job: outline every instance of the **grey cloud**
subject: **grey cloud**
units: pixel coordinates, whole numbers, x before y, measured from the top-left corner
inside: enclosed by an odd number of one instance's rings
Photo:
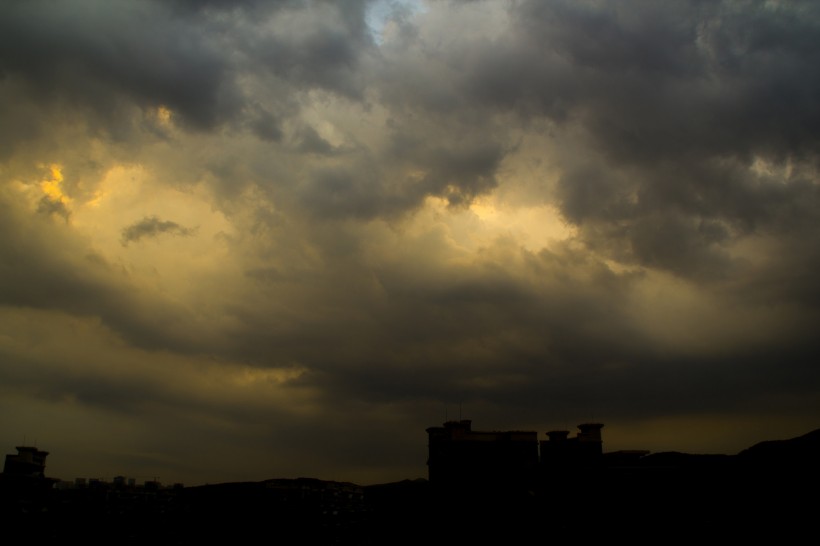
[[[635,212],[635,205],[631,201],[629,181],[625,181],[614,172],[606,170],[603,165],[596,165],[590,162],[565,171],[557,183],[556,194],[565,217],[574,223],[579,225],[589,218],[602,219],[612,221],[632,216]]]
[[[362,100],[365,83],[361,72],[363,56],[374,47],[364,19],[365,0],[341,3],[321,2],[284,2],[267,14],[266,25],[259,25],[257,21],[250,18],[239,24],[242,36],[235,36],[235,47],[240,50],[250,64],[244,67],[248,71],[265,73],[294,85],[301,89],[322,89],[355,100]]]
[[[624,159],[685,153],[691,150],[728,151],[766,150],[786,143],[817,148],[817,109],[810,99],[820,80],[806,71],[813,63],[812,44],[817,42],[817,9],[806,4],[705,4],[696,2],[662,6],[648,2],[613,5],[564,1],[544,2],[524,2],[512,12],[514,27],[495,42],[478,41],[464,68],[461,89],[468,96],[505,108],[534,108],[561,121],[572,113],[591,125],[600,144]]]
[[[418,173],[420,177],[414,184],[423,194],[447,198],[451,205],[469,204],[476,196],[489,192],[497,186],[496,172],[507,151],[503,139],[490,136],[478,136],[471,134],[468,127],[458,126],[452,128],[440,127],[443,131],[437,134],[435,125],[416,127],[411,126],[405,131],[399,124],[394,132],[389,151],[392,161],[407,166]],[[432,133],[422,134],[425,129]]]
[[[424,155],[429,154],[427,161],[421,161],[420,165],[431,169],[426,182],[435,188],[434,193],[444,194],[452,205],[467,204],[475,197],[490,191],[497,186],[495,174],[504,155],[504,150],[495,142],[472,142],[468,139],[458,144],[448,142],[435,151],[425,150]]]
[[[319,135],[316,130],[309,126],[305,126],[299,132],[297,149],[302,152],[319,154],[324,155],[331,155],[334,151],[333,146]]]
[[[717,279],[726,278],[733,273],[733,261],[728,253],[722,246],[729,238],[729,233],[725,226],[717,222],[668,214],[661,216],[646,216],[633,223],[626,234],[630,241],[632,254],[639,262],[651,267],[668,270],[689,277],[707,279]]]
[[[355,80],[355,67],[357,63],[358,49],[354,48],[348,35],[335,33],[330,29],[315,29],[312,33],[293,42],[283,43],[274,37],[260,44],[259,60],[265,63],[275,74],[288,80],[315,87],[335,91],[354,98],[359,98],[362,92],[361,85]]]
[[[780,153],[805,149],[817,152],[818,109],[810,99],[820,84],[820,79],[806,71],[814,62],[811,44],[817,44],[820,13],[808,4],[718,3],[678,3],[671,7],[645,2],[615,5],[557,1],[523,3],[513,14],[520,38],[511,37],[500,44],[491,65],[476,65],[468,74],[491,76],[501,62],[522,68],[514,86],[496,100],[507,106],[531,99],[547,106],[560,103],[594,129],[593,135],[603,148],[623,160],[649,160],[691,153]]]
[[[164,234],[186,237],[194,235],[196,230],[192,228],[186,228],[173,221],[161,220],[155,216],[142,218],[144,219],[122,229],[122,243],[126,246],[131,242],[135,242],[145,238],[156,238]]]
[[[419,255],[393,267],[382,266],[374,272],[329,261],[325,266],[334,271],[332,300],[319,299],[315,305],[327,308],[296,329],[302,335],[310,332],[315,338],[311,343],[299,342],[291,335],[273,337],[270,329],[248,330],[239,345],[266,353],[266,347],[294,350],[294,358],[320,374],[306,378],[336,384],[338,389],[354,389],[358,398],[379,400],[385,397],[402,396],[425,398],[468,387],[458,385],[473,380],[482,382],[485,395],[492,397],[498,387],[490,378],[525,374],[532,365],[552,369],[569,360],[596,362],[594,356],[610,355],[619,344],[642,344],[627,322],[617,319],[619,304],[630,281],[585,260],[574,266],[579,278],[555,269],[569,257],[530,257],[534,273],[543,279],[532,282],[519,279],[503,264],[491,262],[476,269],[425,265],[423,251]],[[597,324],[588,334],[578,333],[582,324]],[[589,268],[594,269],[594,284],[588,284]],[[614,310],[611,322],[602,316]],[[359,312],[344,312],[353,304]],[[331,355],[322,348],[336,347]],[[404,395],[396,393],[404,383]],[[387,383],[394,385],[395,391],[387,388]]]
[[[497,186],[496,172],[506,152],[499,143],[488,139],[464,137],[457,142],[448,141],[448,135],[427,139],[397,133],[386,156],[375,161],[366,155],[356,157],[348,166],[315,170],[299,188],[298,197],[303,206],[325,218],[352,218],[369,219],[380,217],[389,218],[402,215],[417,208],[427,195],[445,198],[451,206],[466,206],[477,196],[488,193]],[[329,153],[322,145],[327,143],[302,140],[304,146],[311,142],[311,151]],[[415,175],[407,176],[407,170],[414,171]]]
[[[346,399],[383,403],[391,400],[442,401],[462,400],[474,406],[493,403],[511,415],[573,413],[584,407],[605,407],[608,415],[631,418],[644,414],[680,414],[690,411],[723,411],[735,404],[756,404],[776,392],[787,393],[793,377],[817,378],[811,360],[820,348],[816,343],[798,342],[786,355],[777,343],[734,351],[730,355],[686,356],[656,344],[630,317],[630,291],[642,278],[631,274],[616,275],[604,265],[569,251],[530,256],[533,280],[514,279],[500,263],[480,271],[446,267],[425,279],[409,266],[378,272],[379,283],[388,299],[383,305],[352,288],[357,284],[345,275],[338,281],[349,289],[348,297],[367,313],[337,324],[332,316],[318,318],[313,327],[299,329],[321,334],[311,342],[292,346],[286,338],[250,337],[245,345],[257,347],[289,345],[314,372],[302,380],[320,387],[334,406]],[[816,379],[808,379],[804,395],[807,400],[816,389]],[[333,355],[319,349],[333,345]],[[802,333],[795,333],[795,341],[805,339]],[[699,384],[708,379],[709,389]]]
[[[142,106],[165,105],[180,113],[184,121],[198,128],[208,127],[218,122],[223,113],[235,108],[236,92],[230,81],[228,64],[206,32],[184,20],[173,17],[157,2],[100,2],[88,0],[45,5],[40,2],[12,2],[3,4],[0,33],[0,68],[9,75],[17,74],[29,81],[35,93],[45,96],[59,96],[97,110],[118,108],[116,101],[121,93]]]
[[[177,122],[192,129],[207,130],[241,116],[246,97],[238,80],[258,71],[260,64],[271,67],[275,75],[300,86],[307,84],[353,97],[361,95],[362,87],[356,74],[359,54],[371,42],[362,18],[365,3],[347,3],[342,7],[323,2],[231,3],[230,10],[222,2],[198,3],[179,3],[82,0],[54,4],[39,1],[9,2],[0,7],[0,73],[23,80],[40,100],[60,99],[98,113],[102,124],[132,103],[140,107],[166,106],[178,115]],[[265,27],[281,12],[299,23],[296,27],[285,25],[280,35]],[[262,129],[262,135],[270,136],[270,125]]]
[[[261,139],[270,142],[278,142],[282,139],[283,135],[280,121],[273,115],[261,108],[251,123],[252,131]]]
[[[301,187],[300,202],[319,217],[346,217],[371,218],[383,210],[383,201],[384,196],[376,178],[372,174],[335,170],[323,170],[313,174],[308,182]]]

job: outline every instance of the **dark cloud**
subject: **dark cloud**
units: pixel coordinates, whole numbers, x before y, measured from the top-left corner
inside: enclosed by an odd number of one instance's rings
[[[70,3],[14,2],[3,4],[0,33],[0,70],[10,75],[17,75],[28,82],[33,92],[44,97],[58,97],[103,113],[121,108],[117,103],[123,96],[143,107],[165,106],[179,112],[186,123],[198,128],[211,127],[235,108],[237,96],[229,77],[229,66],[205,29],[192,25],[190,21],[172,16],[160,3],[102,2],[90,0]]]
[[[573,156],[549,155],[563,171],[556,196],[566,219],[578,225],[595,248],[613,247],[614,238],[625,238],[636,263],[667,268],[681,275],[728,274],[726,248],[748,234],[779,230],[784,217],[772,217],[773,206],[798,209],[807,189],[794,174],[796,165],[804,165],[815,177],[820,140],[820,112],[813,97],[820,91],[820,81],[812,70],[820,29],[820,12],[810,4],[706,4],[695,2],[664,6],[643,2],[618,5],[558,1],[521,3],[510,11],[512,27],[493,39],[475,40],[470,54],[454,48],[451,62],[462,61],[443,81],[458,81],[459,97],[470,99],[464,107],[487,106],[526,118],[543,117],[557,124],[556,144],[564,150],[563,137],[575,141]],[[763,162],[776,172],[765,175],[757,168]],[[668,249],[669,259],[663,258],[661,249]]]
[[[415,210],[423,203],[425,197],[432,196],[444,198],[452,206],[467,206],[478,196],[488,193],[497,186],[496,172],[505,153],[500,143],[489,138],[465,137],[456,141],[450,141],[446,138],[424,138],[413,134],[396,131],[385,158],[374,158],[368,153],[354,158],[349,168],[334,167],[315,171],[307,182],[299,187],[299,201],[312,211],[326,218],[353,217],[367,219],[380,217],[389,218]],[[302,145],[317,153],[329,153],[326,141],[302,140]]]
[[[389,154],[391,163],[404,165],[416,174],[414,179],[401,182],[410,198],[408,205],[416,207],[421,197],[429,195],[446,198],[451,205],[467,205],[476,197],[489,192],[497,186],[496,172],[507,151],[502,140],[488,135],[471,135],[465,127],[446,128],[440,126],[442,134],[425,135],[421,130],[437,130],[430,126],[404,128],[398,123],[394,128]]]
[[[325,19],[312,28],[308,27],[299,36],[288,36],[285,40],[275,35],[265,36],[251,46],[258,49],[252,52],[257,60],[273,74],[286,80],[302,85],[333,91],[356,99],[360,98],[363,90],[363,82],[358,81],[356,68],[359,62],[360,46],[365,39],[364,35],[351,35],[348,28],[327,24],[329,20]]]
[[[122,244],[126,247],[129,243],[138,241],[144,238],[156,238],[163,234],[167,234],[177,236],[188,237],[195,234],[196,229],[184,227],[175,222],[166,220],[161,220],[155,216],[146,217],[135,223],[122,229]]]
[[[361,94],[362,84],[357,81],[356,70],[361,49],[371,40],[362,19],[365,2],[347,3],[343,9],[325,2],[229,3],[179,3],[82,0],[57,4],[39,1],[5,3],[0,10],[0,73],[25,81],[29,91],[43,100],[60,99],[97,113],[106,126],[131,103],[141,108],[167,107],[178,116],[177,121],[192,129],[206,130],[240,117],[246,98],[237,80],[244,71],[257,71],[260,66],[268,66],[274,75],[300,86],[309,85],[354,97]],[[263,121],[262,135],[270,139],[272,125]],[[275,20],[273,31],[263,27]]]
[[[789,153],[803,150],[816,152],[818,111],[810,99],[820,80],[805,72],[814,61],[811,45],[817,42],[818,11],[809,5],[763,4],[680,3],[670,7],[635,1],[627,6],[558,1],[554,2],[524,2],[512,13],[516,31],[497,43],[484,46],[496,48],[488,63],[477,64],[482,52],[475,53],[476,64],[465,73],[479,79],[465,81],[465,92],[506,107],[528,104],[561,121],[569,115],[590,127],[593,138],[607,153],[622,161],[653,161],[699,153],[711,154]],[[510,70],[518,70],[514,85],[505,86],[503,95],[481,95],[495,86],[487,79],[505,79]]]

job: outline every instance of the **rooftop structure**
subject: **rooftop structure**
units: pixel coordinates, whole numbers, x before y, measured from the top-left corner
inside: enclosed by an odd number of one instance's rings
[[[548,440],[540,442],[540,456],[542,465],[546,470],[552,467],[575,466],[588,466],[600,461],[603,453],[601,431],[604,425],[599,423],[585,423],[578,425],[579,431],[574,439],[569,437],[569,431],[559,430],[546,432]]]
[[[42,451],[35,447],[25,446],[17,446],[17,454],[6,454],[3,473],[9,475],[35,477],[44,478],[45,462],[48,452]]]
[[[431,427],[427,429],[429,437],[429,447],[428,470],[431,483],[462,486],[473,484],[494,485],[517,485],[530,483],[537,473],[538,463],[537,433],[533,431],[472,431],[470,420],[444,422],[443,427]]]

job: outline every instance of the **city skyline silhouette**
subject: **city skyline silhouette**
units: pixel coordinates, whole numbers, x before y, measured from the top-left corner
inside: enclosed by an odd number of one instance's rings
[[[305,477],[184,487],[183,483],[168,487],[152,480],[140,485],[121,476],[111,482],[78,480],[71,484],[45,476],[47,452],[28,446],[17,446],[18,454],[7,454],[0,480],[0,512],[5,515],[7,532],[25,532],[31,540],[63,541],[81,539],[91,543],[110,541],[114,535],[128,544],[151,539],[170,544],[192,544],[207,540],[245,540],[271,531],[278,537],[338,544],[417,543],[435,535],[440,540],[523,540],[531,536],[533,526],[547,528],[552,539],[568,539],[580,533],[589,538],[649,538],[674,527],[679,538],[754,538],[771,532],[782,538],[803,536],[812,529],[817,499],[799,493],[820,484],[820,429],[792,439],[762,441],[735,455],[696,455],[672,452],[653,454],[638,450],[607,452],[602,449],[601,424],[582,423],[575,438],[566,431],[552,431],[544,442],[527,431],[484,431],[472,429],[470,420],[460,420],[429,428],[429,478],[364,486]],[[534,461],[530,448],[540,448]]]

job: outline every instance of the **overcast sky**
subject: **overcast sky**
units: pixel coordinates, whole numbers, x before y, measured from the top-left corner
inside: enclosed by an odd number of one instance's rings
[[[820,3],[805,1],[379,1],[5,0],[0,5],[0,452],[25,442],[50,452],[46,475],[62,478],[126,476],[189,484],[304,476],[366,484],[426,476],[427,428],[462,416],[480,430],[571,430],[584,421],[603,422],[604,449],[733,453],[762,440],[794,437],[820,427]]]

